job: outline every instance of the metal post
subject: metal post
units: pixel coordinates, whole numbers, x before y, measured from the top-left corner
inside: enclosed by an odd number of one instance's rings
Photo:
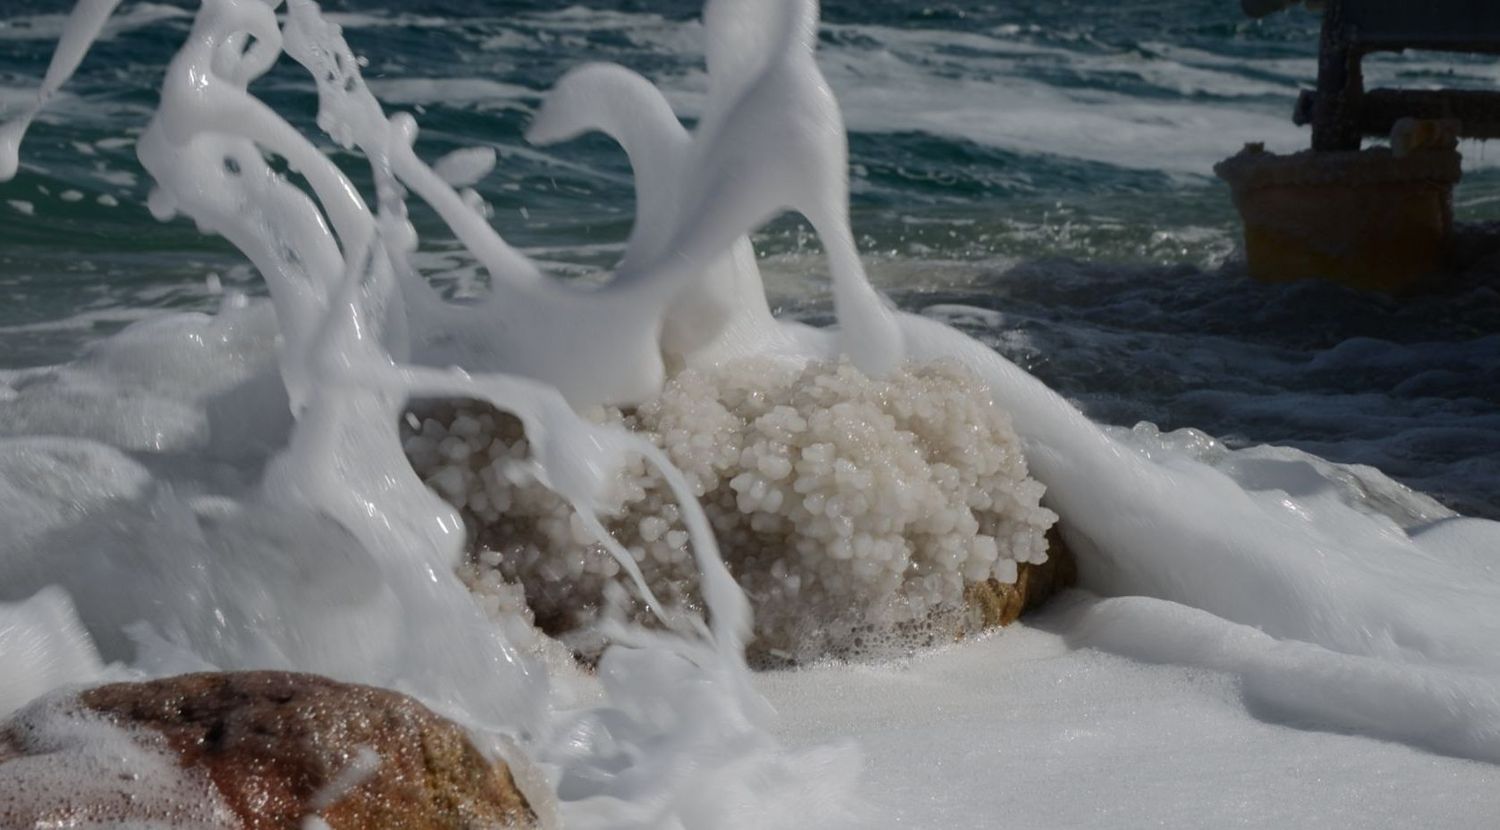
[[[1363,86],[1360,62],[1362,57],[1356,42],[1357,33],[1343,22],[1343,0],[1328,0],[1324,13],[1320,41],[1320,54],[1317,93],[1312,112],[1313,137],[1312,146],[1315,151],[1326,152],[1359,150],[1361,142],[1358,113]]]

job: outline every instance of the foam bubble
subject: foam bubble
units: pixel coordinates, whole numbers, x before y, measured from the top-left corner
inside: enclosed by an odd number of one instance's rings
[[[7,826],[124,826],[141,828],[187,830],[233,827],[239,823],[205,775],[185,769],[156,734],[130,732],[82,709],[70,694],[61,693],[38,700],[15,715],[0,734],[0,824]]]

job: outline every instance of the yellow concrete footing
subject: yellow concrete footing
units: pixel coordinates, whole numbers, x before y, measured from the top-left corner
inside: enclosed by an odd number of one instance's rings
[[[1258,145],[1249,145],[1240,153],[1216,165],[1215,172],[1229,184],[1243,222],[1245,250],[1250,273],[1257,280],[1276,283],[1316,276],[1353,287],[1398,293],[1427,286],[1443,266],[1452,229],[1451,193],[1460,176],[1460,156],[1453,148],[1421,148],[1398,157],[1387,148],[1323,153],[1308,151],[1286,156],[1266,152]]]

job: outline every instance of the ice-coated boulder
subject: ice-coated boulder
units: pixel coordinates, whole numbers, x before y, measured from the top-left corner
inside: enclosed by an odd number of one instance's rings
[[[0,827],[58,826],[94,823],[165,822],[173,826],[242,828],[249,830],[307,827],[346,829],[472,830],[533,825],[534,816],[505,764],[486,760],[460,728],[404,694],[305,674],[264,671],[190,674],[146,682],[117,683],[43,698],[0,726]]]
[[[966,368],[944,362],[906,365],[882,378],[870,378],[847,362],[785,360],[758,356],[678,373],[656,398],[630,410],[596,409],[593,419],[626,427],[655,443],[685,477],[707,514],[726,563],[755,607],[755,653],[776,662],[881,652],[952,637],[961,621],[972,585],[1015,585],[1025,567],[1047,560],[1045,533],[1057,517],[1039,504],[1044,487],[1032,478],[1008,415]],[[431,488],[463,511],[472,533],[472,556],[462,575],[497,615],[527,609],[546,632],[565,635],[588,629],[610,581],[623,581],[621,569],[566,502],[523,474],[530,449],[517,421],[498,412],[460,402],[431,406],[406,439],[407,455]],[[659,472],[639,461],[620,474],[613,512],[600,518],[629,553],[654,592],[667,604],[695,608],[698,573],[678,506]]]

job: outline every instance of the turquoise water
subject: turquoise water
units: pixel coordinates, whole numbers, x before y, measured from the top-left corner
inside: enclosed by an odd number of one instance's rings
[[[877,283],[902,305],[949,319],[1021,363],[1105,422],[1200,428],[1233,444],[1284,442],[1338,461],[1372,464],[1467,511],[1500,516],[1500,297],[1487,277],[1471,274],[1445,294],[1401,303],[1318,285],[1264,287],[1247,283],[1236,257],[1237,227],[1226,189],[1211,176],[1211,165],[1251,140],[1294,151],[1308,140],[1288,119],[1297,90],[1313,83],[1317,18],[1300,10],[1257,22],[1244,19],[1233,0],[916,3],[825,3],[820,60],[851,127],[851,195],[855,230]],[[696,2],[487,3],[374,1],[335,4],[373,88],[391,107],[415,110],[424,128],[417,149],[429,157],[481,143],[499,151],[498,168],[478,185],[505,237],[562,274],[597,275],[616,258],[631,225],[633,189],[624,154],[598,136],[540,150],[520,137],[544,90],[565,70],[585,60],[612,60],[641,71],[665,89],[681,116],[692,121],[703,89]],[[257,277],[229,248],[182,221],[159,224],[143,207],[148,186],[129,139],[145,125],[163,68],[186,31],[190,5],[125,2],[112,27],[26,144],[21,175],[0,193],[0,368],[64,362],[132,320],[168,309],[213,309],[220,300],[209,283],[259,294]],[[0,110],[14,110],[41,76],[68,2],[9,0],[0,13]],[[828,315],[815,239],[795,217],[782,217],[755,238],[782,312],[819,321]],[[1371,85],[1483,87],[1500,81],[1494,61],[1416,54],[1371,61]],[[1500,167],[1483,145],[1468,145],[1468,175],[1455,200],[1461,219],[1500,218]],[[418,213],[428,273],[459,291],[482,290],[483,276]],[[313,89],[287,70],[260,82],[265,98],[313,134]]]

